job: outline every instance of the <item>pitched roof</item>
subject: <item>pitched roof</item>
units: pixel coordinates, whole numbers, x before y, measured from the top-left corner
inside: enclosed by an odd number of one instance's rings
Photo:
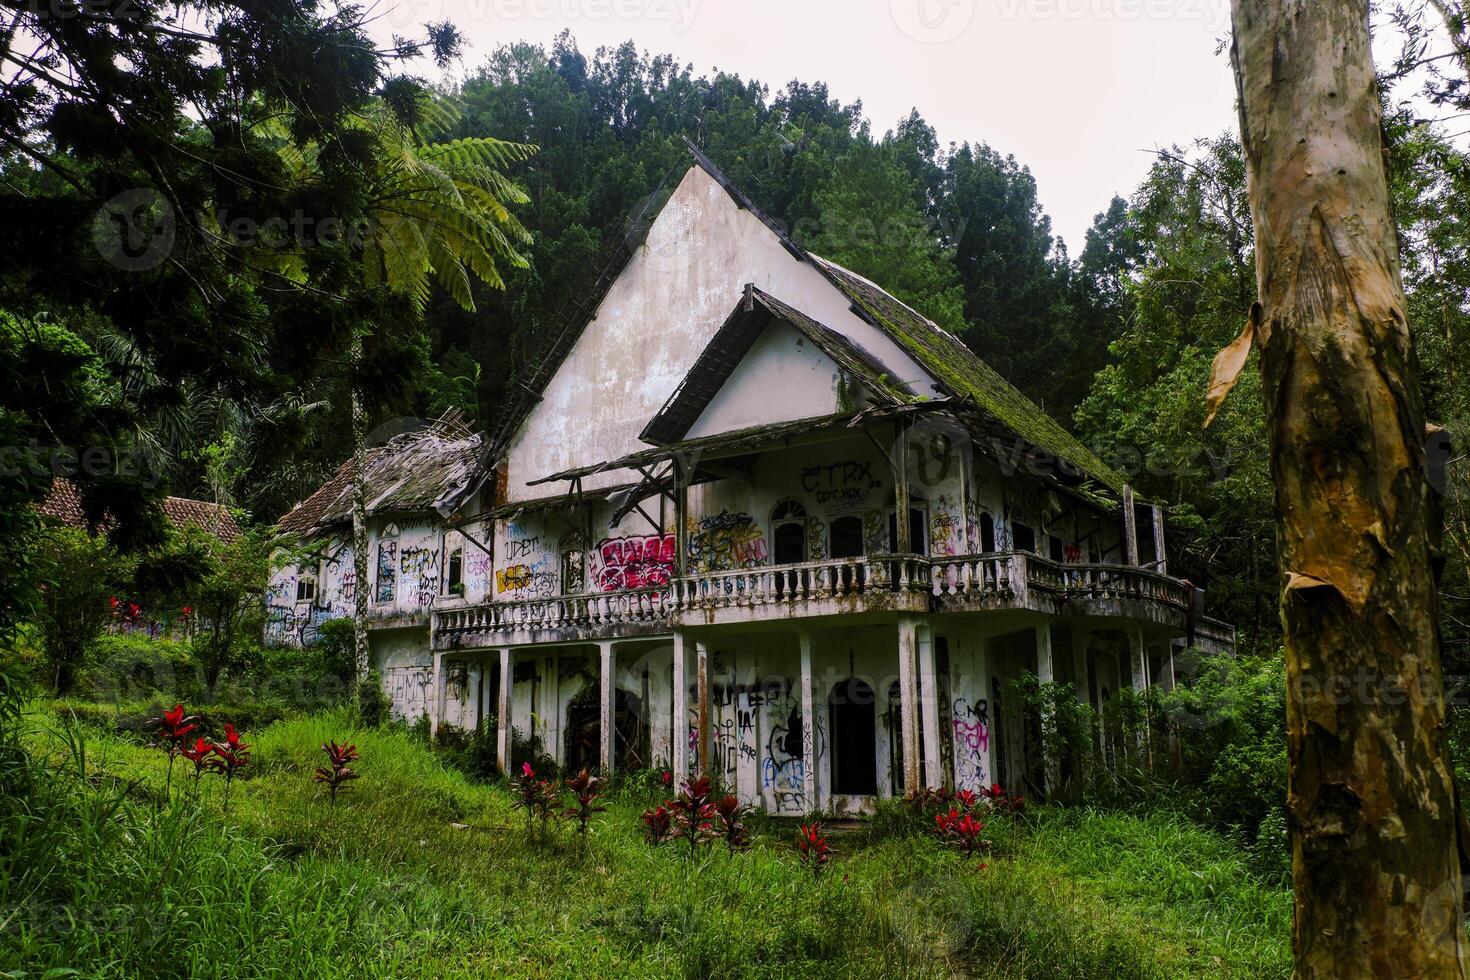
[[[889,378],[885,366],[853,340],[833,330],[747,282],[744,297],[703,350],[674,392],[639,436],[646,442],[657,444],[680,440],[705,410],[768,325],[777,320],[788,323],[836,363],[849,376],[861,381],[880,402],[892,404],[908,400],[912,393]]]
[[[364,474],[368,514],[399,514],[436,510],[446,516],[478,485],[481,478],[483,436],[459,426],[436,425],[424,430],[400,435],[367,452]],[[305,536],[351,520],[351,479],[352,461],[345,461],[329,481],[281,518],[276,527],[281,534]]]
[[[865,278],[820,256],[810,256],[829,276],[837,287],[871,320],[896,341],[946,388],[952,397],[971,400],[975,406],[1035,446],[1091,476],[1115,492],[1121,492],[1126,479],[1102,461],[1056,421],[976,355],[961,340]]]
[[[227,544],[241,538],[242,531],[227,508],[221,505],[188,498],[169,496],[161,500],[161,508],[166,519],[178,530],[193,524]],[[72,481],[57,476],[45,499],[37,506],[38,513],[70,527],[86,530],[90,528],[78,486]]]
[[[996,426],[1013,433],[1076,472],[1084,482],[1092,480],[1118,496],[1126,479],[1096,456],[1064,428],[984,362],[959,339],[861,275],[807,251],[763,211],[686,137],[685,144],[696,164],[718,183],[741,209],[748,211],[772,231],[783,248],[799,261],[809,263],[849,300],[855,313],[883,331],[939,381],[948,397],[973,404],[972,419],[981,430],[994,431]],[[565,325],[543,363],[534,390],[538,396],[578,336],[595,317],[597,303],[632,258],[631,239],[603,271],[594,302],[576,330]],[[534,406],[536,397],[520,400],[502,417],[492,454],[501,452]]]

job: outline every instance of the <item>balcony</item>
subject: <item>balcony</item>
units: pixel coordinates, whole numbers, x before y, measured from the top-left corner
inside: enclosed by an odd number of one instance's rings
[[[567,642],[655,635],[673,628],[874,613],[942,613],[1016,610],[1068,616],[1120,618],[1186,629],[1193,597],[1188,584],[1147,569],[1105,564],[1060,564],[1026,552],[963,556],[874,555],[741,570],[697,573],[674,579],[664,589],[570,595],[437,609],[434,614],[434,643],[438,648],[475,647],[543,642]],[[1225,624],[1199,619],[1196,629],[1223,644],[1234,632]]]

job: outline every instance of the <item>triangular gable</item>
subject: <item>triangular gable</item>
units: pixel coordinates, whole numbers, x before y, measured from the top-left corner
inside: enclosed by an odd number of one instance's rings
[[[904,385],[890,380],[888,369],[857,343],[747,282],[741,300],[664,405],[639,436],[650,444],[670,444],[691,435],[704,436],[758,425],[830,414],[869,404],[895,404],[909,399],[913,393]],[[827,390],[820,386],[796,384],[777,373],[811,374],[835,379],[858,390]]]

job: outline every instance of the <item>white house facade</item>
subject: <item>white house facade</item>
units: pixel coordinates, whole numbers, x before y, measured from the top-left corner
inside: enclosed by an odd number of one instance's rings
[[[1234,631],[1202,616],[1197,590],[1168,574],[1163,514],[953,337],[867,280],[805,251],[770,222],[700,153],[598,301],[593,315],[554,352],[536,397],[511,413],[495,439],[444,426],[394,440],[374,453],[369,478],[372,654],[400,713],[460,727],[494,723],[503,767],[519,734],[568,768],[621,769],[659,765],[708,773],[770,813],[864,813],[875,799],[923,786],[980,789],[994,782],[1044,789],[1045,773],[1006,681],[1026,673],[1073,685],[1079,698],[1099,708],[1121,689],[1171,683],[1175,648],[1229,649]],[[285,538],[307,542],[272,578],[271,639],[305,643],[322,619],[351,614],[354,588],[343,474],[282,520]]]

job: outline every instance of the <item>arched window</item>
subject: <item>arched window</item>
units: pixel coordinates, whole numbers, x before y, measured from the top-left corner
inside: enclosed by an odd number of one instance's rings
[[[559,546],[562,595],[576,595],[585,592],[585,546],[583,536],[575,531],[563,536]]]
[[[777,502],[771,514],[772,542],[772,563],[777,565],[801,563],[807,560],[808,513],[804,505],[795,500],[787,498]]]

